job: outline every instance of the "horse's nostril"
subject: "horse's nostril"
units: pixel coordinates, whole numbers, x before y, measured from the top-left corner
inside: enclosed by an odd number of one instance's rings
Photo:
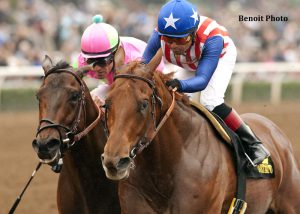
[[[58,139],[53,139],[55,138],[51,139],[47,142],[47,144],[46,145],[49,150],[55,150],[59,148],[60,142]]]
[[[118,163],[117,166],[118,169],[122,169],[127,168],[130,164],[131,163],[131,159],[128,157],[124,158],[121,158]]]
[[[101,160],[103,163],[104,159],[104,154],[102,154],[101,156]]]
[[[37,153],[38,149],[38,144],[36,139],[34,139],[32,143],[33,150],[34,149]]]

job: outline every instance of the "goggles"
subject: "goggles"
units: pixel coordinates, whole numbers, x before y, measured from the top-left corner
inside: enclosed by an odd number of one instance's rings
[[[176,43],[174,44],[180,45],[184,45],[188,43],[191,39],[191,35],[186,36],[188,37],[179,38],[166,36],[162,36],[162,40],[169,44]]]
[[[101,67],[105,67],[109,65],[113,62],[114,58],[114,55],[113,54],[107,57],[95,58],[90,58],[86,59],[86,63],[93,66],[94,68],[97,65]]]

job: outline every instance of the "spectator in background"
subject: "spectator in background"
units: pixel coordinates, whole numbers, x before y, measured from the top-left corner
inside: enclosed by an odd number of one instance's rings
[[[145,41],[152,33],[148,30],[154,28],[156,21],[156,15],[159,10],[161,1],[156,0],[157,4],[150,2],[146,5],[143,3],[147,1],[136,0],[134,4],[128,4],[129,1],[122,1],[118,0],[114,1],[103,0],[74,1],[66,0],[56,1],[42,0],[8,1],[1,0],[0,5],[0,47],[3,52],[6,52],[5,57],[8,65],[27,65],[40,64],[46,52],[51,55],[71,61],[75,59],[79,50],[80,39],[84,29],[88,25],[91,18],[90,14],[103,14],[105,20],[116,28],[120,35],[126,35],[141,39]],[[257,0],[253,1],[235,1],[213,0],[215,1],[197,2],[199,8],[205,8],[203,15],[208,16],[220,21],[220,24],[226,24],[231,35],[237,46],[239,54],[237,60],[238,62],[261,61],[275,61],[279,60],[288,61],[300,61],[300,8],[295,1],[287,0],[274,0],[273,4]],[[289,22],[238,22],[238,14],[251,15],[263,15],[267,12],[271,14],[277,15],[284,15],[288,14]],[[268,50],[264,48],[268,37],[264,37],[261,32],[271,28],[275,36],[275,50]],[[30,41],[32,49],[30,54],[23,53],[16,44],[23,40]]]

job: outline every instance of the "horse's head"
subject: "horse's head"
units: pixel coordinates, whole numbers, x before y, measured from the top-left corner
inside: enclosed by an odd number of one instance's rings
[[[43,67],[45,75],[44,80],[36,95],[39,102],[39,115],[40,123],[37,132],[36,138],[33,142],[33,147],[42,162],[50,164],[55,164],[59,159],[64,151],[71,146],[77,140],[75,139],[78,130],[84,130],[85,116],[85,100],[86,96],[90,96],[83,81],[81,80],[81,76],[77,73],[65,62],[61,61],[54,66],[51,59],[47,56],[46,56],[43,62]],[[83,72],[82,70],[77,72]]]
[[[128,177],[132,163],[133,157],[152,141],[157,126],[167,110],[172,100],[170,93],[164,85],[163,81],[157,72],[151,71],[148,66],[138,62],[132,62],[120,69],[115,77],[115,80],[107,96],[106,103],[106,115],[107,127],[110,134],[102,155],[102,163],[105,171],[108,178],[116,180],[122,179]]]

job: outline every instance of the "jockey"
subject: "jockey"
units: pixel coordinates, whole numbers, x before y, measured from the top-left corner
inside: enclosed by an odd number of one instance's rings
[[[102,103],[109,88],[112,83],[116,67],[127,63],[134,60],[141,60],[146,44],[144,41],[131,37],[120,37],[116,29],[111,25],[102,22],[102,15],[97,15],[93,17],[93,23],[85,29],[81,39],[81,52],[77,58],[78,68],[87,65],[91,65],[92,69],[86,74],[90,77],[98,79],[106,79],[106,84],[101,84],[95,89],[90,92],[94,100],[98,104]],[[162,60],[157,70],[162,71],[164,67],[163,61]]]
[[[85,29],[81,39],[81,52],[73,66],[74,67],[80,67],[88,65],[91,65],[92,69],[86,74],[90,77],[98,79],[105,79],[106,83],[99,84],[97,88],[94,89],[90,92],[95,103],[99,106],[104,104],[105,97],[112,83],[115,72],[115,68],[134,60],[141,60],[146,46],[145,42],[132,37],[120,37],[116,29],[110,25],[102,22],[103,19],[101,15],[95,15],[93,18],[93,23]],[[63,164],[62,159],[57,164],[52,167],[53,171],[59,173]],[[162,60],[157,69],[157,70],[162,72],[164,68],[164,64]]]
[[[269,151],[263,146],[261,142],[244,122],[233,108],[224,103],[224,95],[230,80],[236,60],[236,48],[227,31],[223,26],[219,25],[216,21],[204,16],[200,16],[197,12],[196,8],[189,2],[185,0],[171,0],[164,5],[161,9],[158,18],[158,27],[153,32],[149,40],[145,51],[143,55],[143,59],[147,64],[152,59],[159,49],[162,49],[162,54],[167,61],[181,67],[189,72],[190,78],[182,80],[176,78],[166,82],[166,85],[175,88],[180,92],[192,93],[201,91],[200,103],[209,110],[215,113],[222,118],[227,125],[239,136],[246,148],[252,161],[252,165],[256,165],[261,162],[270,155]]]

